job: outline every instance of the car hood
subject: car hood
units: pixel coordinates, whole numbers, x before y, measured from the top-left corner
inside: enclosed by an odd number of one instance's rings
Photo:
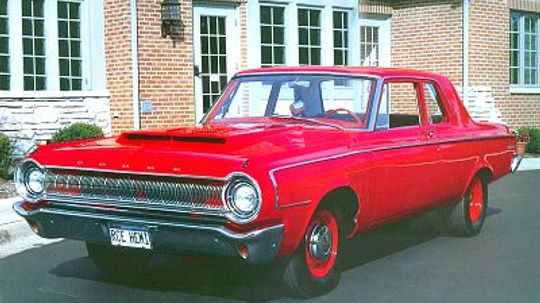
[[[294,158],[305,157],[334,149],[346,149],[348,135],[344,131],[330,127],[282,124],[251,124],[247,123],[230,125],[222,124],[197,127],[186,127],[170,129],[135,131],[126,132],[116,137],[46,145],[40,148],[32,157],[43,165],[52,167],[56,166],[88,169],[163,173],[216,176],[223,177],[230,172],[239,170],[250,163],[264,163],[268,165],[274,162],[286,162]]]

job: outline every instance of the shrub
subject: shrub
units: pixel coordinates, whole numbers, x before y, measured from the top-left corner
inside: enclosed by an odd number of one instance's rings
[[[9,178],[9,173],[11,162],[11,144],[9,139],[7,136],[0,134],[0,178],[7,179]]]
[[[52,138],[52,142],[63,142],[77,140],[82,139],[95,138],[105,136],[101,128],[95,125],[88,124],[82,123],[74,123],[74,124],[59,130],[54,134]]]
[[[517,131],[522,132],[523,132],[528,134],[530,139],[528,144],[527,147],[526,152],[530,153],[539,154],[540,154],[540,129],[536,128],[521,128]]]

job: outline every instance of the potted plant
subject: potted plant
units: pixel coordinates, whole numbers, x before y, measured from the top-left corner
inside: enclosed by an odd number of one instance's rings
[[[530,137],[529,133],[523,130],[517,130],[519,131],[514,131],[514,135],[516,139],[517,143],[516,144],[516,153],[522,157],[525,153],[527,145],[530,141]]]

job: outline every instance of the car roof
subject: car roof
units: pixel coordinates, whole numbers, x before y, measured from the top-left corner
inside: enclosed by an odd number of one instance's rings
[[[410,69],[398,68],[364,67],[356,66],[302,66],[300,67],[275,67],[251,69],[239,72],[236,76],[241,76],[280,73],[303,73],[326,74],[340,74],[361,75],[365,75],[379,77],[416,77],[436,79],[447,78],[438,74]]]

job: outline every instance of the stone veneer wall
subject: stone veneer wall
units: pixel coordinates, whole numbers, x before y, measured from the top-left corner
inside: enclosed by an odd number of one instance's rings
[[[17,158],[23,156],[35,145],[43,144],[50,140],[56,131],[71,124],[78,122],[94,124],[100,126],[106,134],[111,134],[111,125],[109,103],[109,96],[96,94],[88,96],[37,98],[29,96],[19,97],[4,97],[0,98],[0,133],[6,135],[11,138],[13,145],[13,156]]]

